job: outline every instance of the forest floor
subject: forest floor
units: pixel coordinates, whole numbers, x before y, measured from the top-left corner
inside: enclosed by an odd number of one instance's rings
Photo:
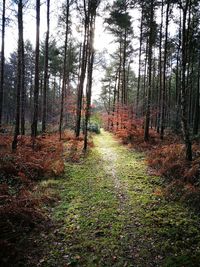
[[[86,157],[75,163],[66,160],[68,156],[66,151],[65,175],[60,178],[42,181],[40,186],[45,190],[51,191],[52,194],[59,195],[59,202],[52,206],[47,205],[46,210],[52,223],[51,228],[41,232],[35,240],[35,247],[30,258],[30,266],[58,267],[67,266],[95,267],[111,266],[128,267],[132,266],[137,267],[163,266],[168,267],[196,267],[200,266],[200,224],[199,217],[181,203],[177,202],[168,202],[160,192],[160,188],[162,184],[162,179],[153,175],[146,166],[144,154],[129,149],[123,145],[108,132],[103,131],[98,135],[94,135],[94,146]],[[37,261],[34,266],[34,256]]]

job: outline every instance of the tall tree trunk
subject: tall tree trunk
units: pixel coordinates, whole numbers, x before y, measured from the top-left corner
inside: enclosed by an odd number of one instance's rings
[[[33,140],[33,145],[34,147],[35,139],[36,135],[37,136],[38,117],[38,109],[39,105],[38,101],[39,93],[39,51],[40,31],[40,0],[37,0],[36,3],[36,39],[35,58],[35,70],[34,89],[34,110],[33,119],[31,127],[31,133]]]
[[[67,68],[66,64],[67,58],[67,50],[68,42],[69,24],[69,0],[67,0],[66,21],[65,41],[64,52],[63,72],[62,86],[61,95],[61,103],[60,116],[59,129],[60,141],[62,137],[62,133],[63,117],[63,112],[64,100],[64,96],[66,85],[66,78]]]
[[[18,141],[18,137],[20,128],[20,110],[21,98],[22,72],[22,52],[23,40],[22,31],[23,33],[22,26],[23,28],[22,19],[22,11],[23,9],[22,0],[20,0],[18,3],[18,54],[17,73],[17,83],[16,102],[16,110],[15,125],[14,136],[12,144],[12,149],[13,151],[16,150]]]
[[[199,114],[200,110],[199,100],[200,94],[200,51],[199,53],[199,58],[198,71],[198,75],[197,80],[198,78],[196,93],[196,101],[195,105],[194,120],[193,130],[193,134],[196,135],[198,134],[199,126],[199,122],[200,118]]]
[[[148,57],[148,85],[147,92],[146,111],[145,117],[144,134],[144,140],[147,141],[149,140],[149,133],[150,115],[151,96],[152,86],[152,55],[153,37],[153,28],[154,10],[154,0],[151,0],[150,13],[150,26],[149,38]]]
[[[181,28],[182,30],[182,13],[180,9],[180,15],[179,32],[179,40],[177,49],[176,64],[176,100],[176,119],[175,121],[176,125],[179,125],[180,120],[181,106],[181,92],[180,87],[181,89],[181,83],[180,85],[181,78],[180,57],[181,45],[182,33]]]
[[[143,102],[143,107],[142,114],[145,115],[146,99],[146,91],[147,75],[147,68],[148,52],[148,41],[147,39],[145,51],[145,56],[144,69],[144,73],[143,78],[144,76],[143,80],[144,78],[143,83],[143,98],[142,96]]]
[[[160,123],[160,138],[163,139],[164,137],[165,118],[165,109],[166,103],[165,105],[166,97],[166,71],[167,59],[168,41],[168,34],[169,18],[169,14],[170,2],[167,2],[166,14],[165,33],[165,37],[164,54],[163,71],[163,84],[161,98],[161,106]]]
[[[3,0],[3,5],[2,22],[2,35],[1,52],[1,69],[0,86],[0,128],[2,124],[2,118],[3,106],[3,102],[4,86],[4,72],[5,56],[5,6],[6,0]]]
[[[82,100],[83,96],[83,90],[86,72],[87,61],[88,55],[87,47],[88,39],[88,17],[86,7],[86,1],[84,0],[84,8],[85,16],[84,31],[84,35],[82,51],[81,68],[80,78],[78,88],[77,102],[76,117],[76,127],[75,129],[76,137],[79,137],[80,133],[81,121]]]
[[[125,85],[127,85],[126,82],[126,55],[127,39],[126,41],[127,37],[127,29],[125,29],[124,34],[123,55],[123,60],[122,65],[123,71],[122,75],[123,73],[122,84],[122,105],[127,104],[126,95],[127,86]]]
[[[88,65],[88,78],[86,92],[86,106],[85,123],[85,127],[84,146],[84,151],[88,150],[87,149],[88,141],[88,124],[90,116],[91,104],[92,86],[92,76],[93,72],[94,56],[94,51],[93,44],[94,40],[95,22],[95,17],[96,15],[94,14],[91,19],[90,26],[90,37],[89,46]],[[110,107],[109,108],[110,110]]]
[[[112,123],[111,125],[113,131],[114,124],[114,120],[116,108],[116,104],[117,92],[117,87],[118,73],[118,68],[116,71],[115,78],[114,93],[113,97],[113,101],[112,116]]]
[[[24,135],[25,135],[25,105],[26,99],[25,82],[25,69],[24,52],[24,45],[23,30],[23,3],[21,3],[21,7],[19,8],[22,8],[21,12],[21,25],[20,29],[21,43],[21,53],[20,51],[21,57],[21,115],[21,134]]]
[[[47,96],[48,78],[48,70],[49,52],[49,38],[50,20],[50,0],[47,0],[47,27],[45,43],[45,55],[44,72],[44,80],[43,97],[43,104],[42,121],[42,131],[43,133],[46,132],[46,126],[47,108]]]
[[[186,159],[189,161],[193,160],[192,159],[192,144],[190,138],[190,132],[188,123],[187,104],[187,99],[186,80],[186,76],[187,58],[187,54],[188,48],[187,37],[186,20],[187,22],[188,8],[191,0],[187,0],[185,4],[185,7],[183,7],[183,17],[182,36],[182,74],[181,93],[181,98],[182,118],[182,127],[185,144],[186,150]]]
[[[144,14],[143,7],[142,5],[142,10],[140,26],[140,39],[139,52],[139,56],[138,73],[137,89],[136,102],[136,117],[140,116],[139,115],[139,101],[140,95],[141,79],[141,63],[142,49],[143,33],[143,20]]]
[[[162,0],[161,13],[161,21],[160,28],[159,45],[159,86],[160,86],[159,90],[158,107],[157,122],[158,120],[157,127],[157,133],[161,132],[160,131],[160,125],[161,109],[161,98],[162,92],[163,82],[162,62],[162,47],[163,31],[163,14],[164,4],[164,0]]]

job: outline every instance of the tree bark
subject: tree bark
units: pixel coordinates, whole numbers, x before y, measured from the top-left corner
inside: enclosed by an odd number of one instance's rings
[[[141,79],[141,63],[142,49],[143,33],[143,18],[144,16],[143,7],[142,5],[142,10],[140,26],[140,38],[139,55],[138,72],[137,90],[136,101],[136,117],[140,116],[139,115],[139,101],[140,95]]]
[[[33,119],[31,127],[31,133],[33,140],[33,146],[34,146],[36,135],[37,137],[38,115],[38,109],[39,105],[38,101],[39,91],[39,52],[40,31],[40,0],[37,0],[36,3],[36,39],[35,58],[35,70],[34,89],[34,101],[33,106],[34,104],[34,110]]]
[[[160,85],[159,92],[158,105],[157,122],[157,133],[161,132],[160,131],[160,125],[161,109],[161,99],[163,83],[162,66],[162,48],[163,30],[163,17],[164,1],[162,0],[161,13],[161,21],[160,28],[159,45],[159,87]]]
[[[66,78],[67,68],[66,64],[67,60],[67,52],[68,42],[69,24],[69,0],[67,0],[66,19],[66,24],[65,39],[64,54],[63,71],[62,87],[61,94],[61,101],[60,118],[59,127],[59,131],[60,141],[62,137],[62,130],[63,120],[64,96],[66,85]]]
[[[186,152],[186,160],[191,161],[192,159],[192,144],[190,138],[190,132],[188,123],[187,104],[187,98],[186,81],[186,77],[187,57],[187,52],[188,48],[187,39],[187,33],[186,24],[188,12],[188,8],[191,0],[187,0],[183,9],[183,17],[182,36],[182,74],[181,93],[181,98],[182,118],[182,127],[185,144]]]
[[[76,124],[75,131],[76,137],[79,137],[80,133],[81,121],[82,100],[83,96],[83,90],[86,72],[86,70],[88,54],[87,48],[88,44],[88,26],[89,20],[86,8],[86,1],[84,0],[84,11],[85,15],[84,32],[84,36],[82,50],[81,69],[80,78],[78,88],[77,102],[76,117]]]
[[[170,2],[167,2],[166,14],[165,33],[165,37],[164,54],[163,71],[163,82],[161,98],[161,106],[160,123],[160,139],[162,140],[164,137],[165,119],[165,109],[166,103],[165,105],[166,97],[166,71],[167,59],[168,41],[168,34],[169,18],[169,14]]]
[[[18,53],[17,72],[17,82],[16,109],[15,125],[14,136],[12,144],[12,150],[14,151],[17,149],[18,137],[20,129],[20,114],[21,94],[22,76],[22,53],[23,39],[22,30],[23,26],[22,21],[22,11],[23,9],[22,0],[19,0],[18,5]]]
[[[20,22],[21,27],[20,27],[21,45],[21,53],[20,51],[21,57],[21,134],[24,135],[25,135],[25,105],[26,99],[25,82],[25,69],[24,52],[24,46],[23,29],[23,3],[21,3],[21,7],[22,9],[20,13],[21,13],[20,19],[21,17],[21,24]]]
[[[197,76],[198,81],[197,81],[196,98],[195,108],[194,117],[193,134],[196,135],[198,134],[199,127],[199,123],[200,115],[199,117],[200,107],[199,103],[200,91],[200,54],[199,56],[198,73],[198,78]]]
[[[93,71],[94,55],[94,51],[93,44],[94,40],[95,22],[95,17],[96,15],[94,14],[91,19],[90,26],[90,37],[89,46],[88,65],[88,78],[86,92],[86,106],[85,123],[85,127],[84,146],[84,151],[88,150],[87,149],[88,141],[88,124],[90,116],[91,104],[92,86],[92,77]]]
[[[3,102],[4,86],[4,72],[5,56],[5,6],[6,0],[3,0],[3,5],[2,22],[2,35],[1,52],[1,69],[0,86],[0,128],[2,124],[2,118],[3,106]]]
[[[43,97],[43,104],[42,121],[42,132],[45,133],[46,131],[46,126],[47,108],[47,96],[48,78],[48,71],[49,53],[49,39],[50,21],[50,0],[47,0],[47,28],[45,42],[45,55],[44,72],[44,80]]]
[[[152,55],[153,37],[153,27],[154,9],[154,0],[151,0],[151,4],[150,9],[151,9],[150,14],[150,26],[149,38],[148,57],[148,85],[147,92],[146,111],[145,118],[144,133],[144,140],[147,141],[149,140],[149,133],[150,115],[151,96],[152,86]]]

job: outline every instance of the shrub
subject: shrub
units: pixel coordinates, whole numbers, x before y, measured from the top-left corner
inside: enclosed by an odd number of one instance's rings
[[[90,132],[93,132],[97,134],[100,134],[100,128],[98,124],[96,123],[92,123],[94,124],[89,124],[88,129]]]

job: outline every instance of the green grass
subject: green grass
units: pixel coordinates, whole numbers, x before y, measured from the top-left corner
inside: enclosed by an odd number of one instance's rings
[[[144,161],[144,155],[126,148],[113,139],[112,135],[103,131],[100,135],[94,137],[95,146],[84,161],[78,164],[66,163],[65,176],[57,180],[50,180],[41,184],[44,188],[49,188],[60,195],[60,202],[51,209],[50,215],[56,226],[54,230],[46,236],[43,242],[46,252],[39,266],[83,266],[92,267],[127,266],[144,267],[148,266],[181,267],[200,266],[200,231],[199,218],[190,212],[187,208],[176,202],[168,202],[162,197],[154,194],[155,189],[161,185],[161,178],[147,175],[147,168]]]

